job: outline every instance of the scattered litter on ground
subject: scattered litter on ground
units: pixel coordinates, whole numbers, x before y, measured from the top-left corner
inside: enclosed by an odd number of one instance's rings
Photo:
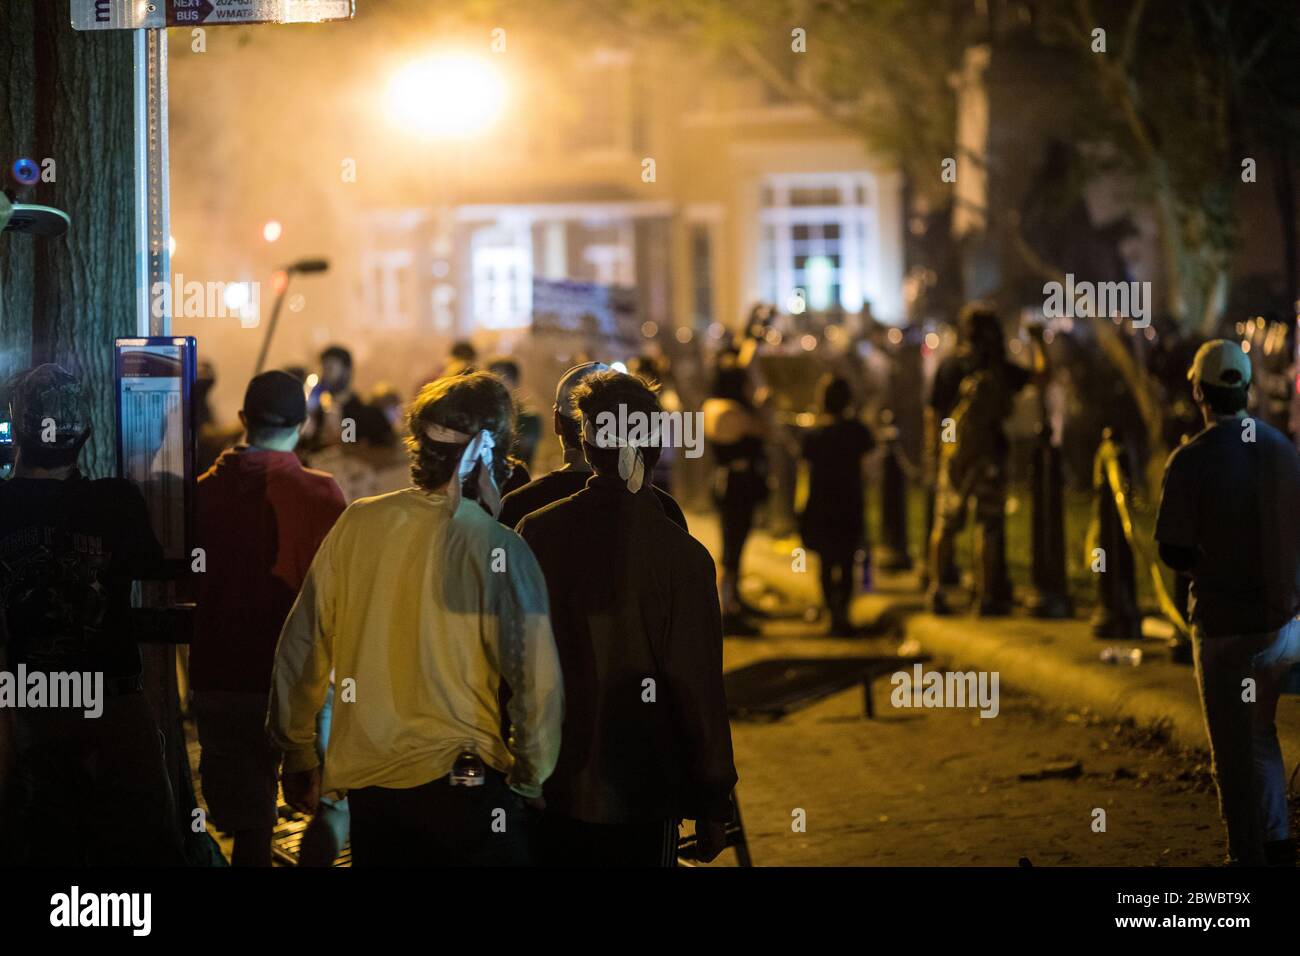
[[[1125,663],[1135,666],[1141,665],[1143,661],[1143,651],[1139,648],[1126,649],[1114,646],[1108,646],[1101,651],[1100,658],[1102,663],[1114,665]]]
[[[1083,771],[1082,761],[1076,759],[1069,761],[1060,761],[1048,764],[1036,770],[1020,772],[1017,778],[1022,781],[1031,781],[1047,779],[1073,779],[1082,775]]]

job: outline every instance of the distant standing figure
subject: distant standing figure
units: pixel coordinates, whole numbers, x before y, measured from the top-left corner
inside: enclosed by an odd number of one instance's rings
[[[827,423],[809,433],[803,440],[802,455],[810,467],[810,487],[806,506],[799,519],[800,532],[805,546],[818,553],[823,596],[831,618],[830,633],[843,636],[853,634],[849,613],[854,585],[854,564],[856,552],[866,544],[863,468],[866,456],[875,449],[875,440],[870,428],[851,416],[852,394],[848,381],[839,377],[827,377],[822,384],[822,407]]]
[[[1010,446],[1002,424],[1010,416],[1015,395],[1029,382],[1030,372],[1006,360],[1003,336],[997,313],[976,303],[963,310],[961,324],[965,360],[957,401],[946,424],[941,422],[934,523],[929,544],[928,600],[933,614],[951,614],[943,589],[946,569],[952,564],[957,535],[965,527],[972,502],[978,531],[974,558],[978,615],[1005,616],[1012,608],[1012,590],[1005,559],[1005,512],[1007,496],[1007,474]],[[951,440],[943,434],[951,428]]]
[[[354,389],[354,362],[350,351],[340,345],[331,345],[320,354],[321,369],[319,383],[309,398],[310,449],[314,450],[338,444],[347,438],[347,423],[351,422],[355,432],[351,440],[373,446],[389,447],[395,444],[395,435],[383,411],[367,403]]]
[[[629,373],[650,383],[657,390],[656,394],[663,410],[669,413],[680,413],[684,410],[680,397],[672,382],[668,360],[664,357],[657,358],[649,355],[642,355],[629,364]],[[654,484],[668,494],[672,494],[673,472],[677,457],[677,448],[664,447],[655,465],[653,478]]]
[[[530,472],[541,433],[541,417],[526,404],[518,394],[521,383],[521,371],[518,361],[508,357],[499,357],[490,361],[488,371],[500,378],[510,390],[515,400],[516,412],[516,435],[513,453],[523,464]]]
[[[729,634],[756,637],[760,630],[746,618],[739,591],[740,573],[744,546],[752,529],[755,511],[768,495],[765,443],[766,428],[754,401],[754,390],[746,367],[734,352],[724,352],[719,358],[711,395],[703,405],[705,440],[712,450],[715,463],[713,495],[722,526],[722,555],[719,579],[724,631]]]
[[[198,373],[193,388],[193,398],[197,429],[196,473],[201,474],[211,467],[224,450],[237,443],[243,433],[239,426],[226,426],[217,421],[216,416],[211,407],[211,393],[216,383],[216,370],[212,362],[204,360],[199,363]]]

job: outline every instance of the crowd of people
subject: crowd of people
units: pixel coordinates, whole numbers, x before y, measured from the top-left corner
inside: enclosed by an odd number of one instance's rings
[[[519,399],[520,364],[506,357],[482,362],[464,342],[406,405],[386,386],[360,397],[349,350],[327,347],[314,380],[298,369],[260,373],[246,385],[237,438],[200,413],[199,451],[212,457],[197,484],[196,539],[205,561],[191,579],[196,612],[186,688],[199,739],[202,792],[214,825],[233,836],[232,863],[269,866],[279,797],[311,818],[299,852],[302,865],[330,865],[349,841],[354,864],[674,864],[681,821],[694,820],[700,859],[712,860],[726,843],[736,777],[722,676],[722,637],[762,633],[741,586],[744,549],[770,491],[769,453],[791,435],[774,423],[752,336],[719,351],[700,416],[721,540],[717,567],[671,492],[673,443],[622,423],[613,435],[595,423],[655,417],[682,405],[651,360],[624,371],[586,360],[559,376],[550,418],[560,467],[533,478],[544,420]],[[13,478],[0,485],[0,668],[104,674],[105,709],[95,721],[63,709],[0,710],[0,852],[16,862],[180,862],[183,840],[128,618],[132,582],[159,575],[162,561],[139,490],[124,480],[83,478],[76,462],[91,432],[86,387],[62,368],[46,364],[12,383],[10,418],[18,451]],[[1217,339],[1200,347],[1187,375],[1205,427],[1168,460],[1156,531],[1161,559],[1190,579],[1194,658],[1232,861],[1248,864],[1294,860],[1275,719],[1277,700],[1300,657],[1300,458],[1285,434],[1247,414],[1253,366],[1237,343]],[[978,529],[973,610],[982,616],[1011,613],[1004,529],[1009,447],[1004,428],[1017,392],[1050,376],[1040,340],[1028,368],[1009,362],[997,313],[977,303],[961,313],[958,348],[937,367],[926,412],[928,548],[921,581],[933,613],[952,614],[946,593],[957,580],[953,546],[972,509]],[[796,525],[804,546],[816,554],[830,635],[857,636],[850,603],[871,565],[864,499],[878,447],[848,376],[828,373],[817,383],[817,413],[792,446],[808,472]],[[303,460],[345,442],[404,462],[400,487],[360,497]]]
[[[518,369],[503,360],[482,371],[463,360],[421,388],[395,431],[375,406],[354,397],[348,351],[330,347],[315,391],[296,373],[269,370],[249,381],[239,413],[242,441],[221,452],[197,481],[195,625],[187,662],[203,795],[213,825],[232,836],[234,865],[270,865],[279,789],[291,807],[311,815],[299,862],[327,866],[350,841],[353,864],[674,865],[681,821],[693,820],[699,859],[712,860],[724,847],[736,778],[722,677],[722,623],[712,559],[669,494],[651,483],[661,448],[637,434],[598,435],[592,423],[604,413],[661,411],[654,383],[592,361],[571,369],[558,383],[551,423],[565,455],[562,468],[531,481],[520,457]],[[3,621],[0,667],[108,674],[107,703],[99,720],[58,709],[0,711],[1,828],[6,863],[168,863],[184,860],[183,835],[129,620],[131,582],[159,575],[162,561],[139,490],[122,479],[84,479],[76,463],[91,432],[87,391],[73,375],[50,364],[28,371],[10,388],[17,453],[13,478],[0,484]],[[406,488],[347,503],[330,474],[304,466],[297,452],[307,434],[320,446],[345,429],[377,447],[400,441],[410,466]]]

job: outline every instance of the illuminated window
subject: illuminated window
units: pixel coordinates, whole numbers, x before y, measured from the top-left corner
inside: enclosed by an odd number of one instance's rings
[[[799,290],[811,312],[839,309],[854,313],[862,310],[867,282],[867,267],[875,234],[875,215],[870,201],[872,184],[869,173],[839,173],[831,174],[781,174],[768,177],[761,189],[760,291],[764,299],[783,307]]]
[[[474,233],[471,244],[473,317],[475,326],[481,329],[507,329],[527,326],[530,320],[531,306],[532,260],[531,233],[526,225],[518,227],[499,225],[478,230]]]

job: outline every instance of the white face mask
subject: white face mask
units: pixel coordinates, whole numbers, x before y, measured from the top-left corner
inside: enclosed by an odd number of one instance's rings
[[[627,489],[635,495],[645,484],[645,463],[640,447],[656,447],[659,441],[659,424],[652,415],[649,427],[644,429],[642,435],[629,439],[626,418],[621,418],[609,412],[598,414],[599,425],[584,416],[583,423],[583,438],[586,444],[600,449],[618,448],[619,476],[626,484]]]
[[[465,445],[456,473],[449,486],[448,493],[449,503],[454,513],[462,496],[461,487],[464,480],[477,470],[478,501],[487,507],[494,517],[500,513],[501,497],[493,476],[493,453],[495,444],[492,434],[485,428],[472,436],[435,424],[425,425],[424,433],[430,440],[444,443]]]

